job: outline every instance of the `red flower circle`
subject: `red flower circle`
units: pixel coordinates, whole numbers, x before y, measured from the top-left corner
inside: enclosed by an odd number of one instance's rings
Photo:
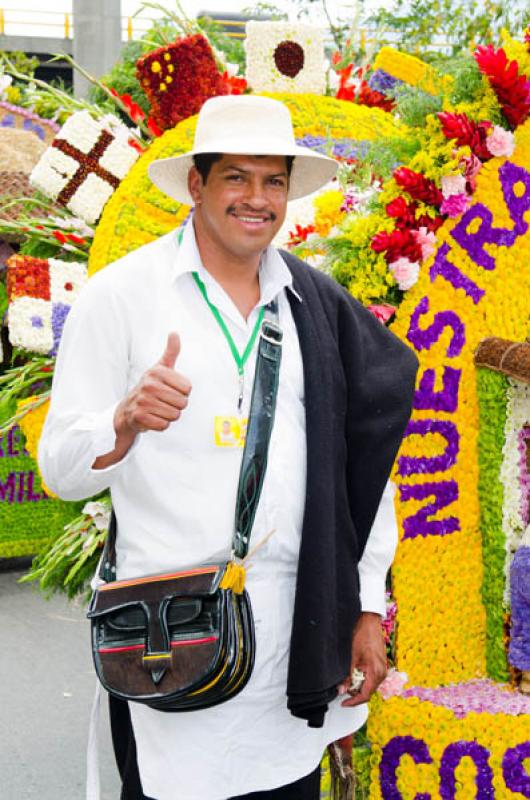
[[[274,52],[274,61],[276,66],[280,73],[289,77],[294,78],[303,69],[305,58],[303,48],[297,42],[286,40],[278,44]]]

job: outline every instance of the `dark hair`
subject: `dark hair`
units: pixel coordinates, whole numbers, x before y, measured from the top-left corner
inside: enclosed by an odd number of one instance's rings
[[[223,154],[219,153],[200,153],[192,155],[194,164],[202,179],[204,185],[205,184],[213,164],[221,160]],[[290,177],[294,160],[294,156],[289,156],[285,156],[288,176]],[[255,156],[259,158],[261,156]]]

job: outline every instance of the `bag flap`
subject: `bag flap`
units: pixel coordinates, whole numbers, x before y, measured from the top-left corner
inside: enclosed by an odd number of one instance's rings
[[[88,618],[93,618],[105,613],[144,601],[150,603],[172,597],[201,596],[213,595],[217,589],[226,568],[226,563],[218,564],[213,564],[201,566],[178,572],[160,574],[111,582],[98,587],[94,592],[87,615]]]

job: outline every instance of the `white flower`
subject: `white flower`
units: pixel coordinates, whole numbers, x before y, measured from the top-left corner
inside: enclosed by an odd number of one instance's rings
[[[247,70],[246,75],[247,82],[255,92],[287,92],[323,94],[326,88],[326,75],[324,67],[324,47],[322,31],[314,27],[297,23],[262,21],[247,21],[245,45]]]
[[[4,74],[0,74],[0,99],[5,100],[7,96],[7,90],[11,85],[13,80],[11,76]]]
[[[466,194],[466,178],[462,175],[446,175],[442,176],[441,183],[443,197],[447,199],[449,197],[453,195]]]
[[[33,297],[23,296],[12,299],[8,309],[8,319],[9,339],[13,346],[39,353],[48,354],[52,349],[54,343],[52,325],[52,305],[49,301]]]
[[[92,517],[95,527],[99,530],[103,530],[109,527],[111,513],[107,505],[99,501],[90,501],[82,508],[82,513]]]

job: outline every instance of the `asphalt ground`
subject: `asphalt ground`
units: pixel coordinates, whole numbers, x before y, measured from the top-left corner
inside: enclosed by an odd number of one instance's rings
[[[85,800],[85,766],[89,719],[96,683],[90,650],[90,631],[84,604],[55,596],[47,601],[34,586],[17,582],[30,562],[20,560],[0,560],[0,800]],[[99,744],[101,787],[101,800],[119,800],[119,780],[112,753],[105,694],[102,699]]]

